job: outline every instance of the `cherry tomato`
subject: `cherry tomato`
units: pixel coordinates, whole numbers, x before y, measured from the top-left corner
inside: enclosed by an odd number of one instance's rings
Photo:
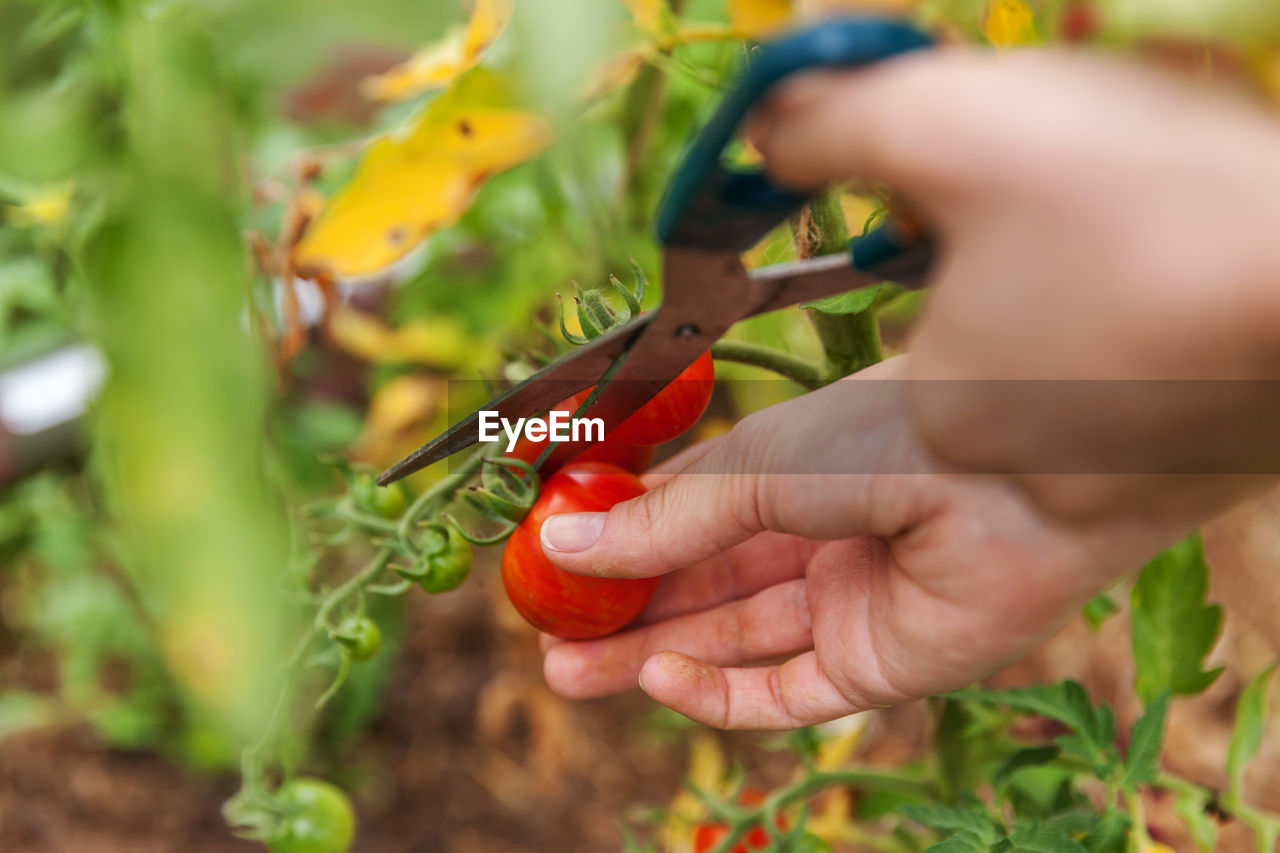
[[[640,445],[657,445],[676,438],[696,423],[708,406],[714,387],[714,364],[711,355],[708,351],[698,358],[659,393],[608,434],[607,439]],[[574,409],[585,400],[591,388],[574,396]]]
[[[703,823],[695,828],[693,840],[694,853],[707,853],[716,849],[729,834],[729,826],[721,823]],[[731,853],[748,853],[768,849],[771,843],[770,834],[763,826],[754,826],[742,837],[742,841],[731,848]],[[758,806],[764,802],[764,793],[754,788],[746,788],[740,793],[738,800],[743,806]],[[778,828],[785,831],[787,827],[786,821],[780,814],[775,822]]]
[[[284,813],[283,824],[279,833],[266,843],[272,853],[345,853],[350,848],[355,832],[355,818],[349,800],[340,789],[319,779],[300,777],[287,782],[276,794]]]
[[[385,487],[378,486],[372,474],[362,472],[356,474],[351,489],[352,498],[358,507],[384,518],[391,519],[399,517],[407,505],[407,492],[403,483],[398,481]]]
[[[592,461],[612,464],[637,474],[647,469],[655,453],[653,447],[627,443],[610,436],[588,448],[570,461]],[[513,450],[505,455],[534,465],[548,441],[533,441],[521,436]],[[579,405],[571,398],[556,405],[552,410],[573,413]],[[539,472],[544,479],[555,473],[559,469],[548,464]]]
[[[446,525],[447,537],[443,550],[425,554],[419,558],[419,564],[416,568],[424,572],[418,582],[421,588],[428,593],[441,593],[456,589],[470,574],[473,559],[471,546],[452,525]]]
[[[369,659],[378,651],[382,642],[381,632],[377,624],[369,618],[352,616],[344,620],[334,633],[333,637],[345,647],[353,660],[362,661]]]
[[[563,639],[587,639],[611,634],[634,620],[650,599],[660,579],[613,579],[573,575],[556,567],[543,554],[539,534],[546,519],[555,514],[583,511],[603,511],[618,503],[638,496],[646,490],[635,475],[618,467],[598,462],[573,462],[545,481],[539,499],[508,540],[501,561],[502,578],[508,595],[515,608],[533,627]]]

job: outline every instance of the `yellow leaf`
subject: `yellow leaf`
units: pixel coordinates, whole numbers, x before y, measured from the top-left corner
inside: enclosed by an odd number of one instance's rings
[[[791,18],[792,6],[790,0],[729,0],[729,16],[733,28],[744,38],[758,38],[773,34],[786,26]]]
[[[583,90],[582,96],[584,100],[595,100],[618,88],[629,84],[645,64],[649,50],[648,46],[625,51],[608,58],[592,71]]]
[[[669,10],[666,0],[623,0],[631,14],[634,22],[641,29],[647,32],[658,32],[662,30],[669,14]]]
[[[370,402],[363,431],[354,448],[354,458],[380,468],[401,457],[420,442],[426,427],[445,415],[446,384],[444,380],[417,374],[405,374],[392,380],[377,391]]]
[[[69,211],[74,191],[74,185],[68,181],[39,189],[27,194],[20,204],[9,207],[8,220],[16,227],[31,228],[42,227],[55,228],[64,222]]]
[[[724,755],[717,740],[707,732],[697,732],[690,740],[690,760],[686,778],[687,784],[701,791],[713,793],[723,793],[727,769]],[[688,787],[682,786],[671,802],[665,819],[657,831],[664,849],[675,850],[686,848],[692,825],[706,816],[707,810],[702,800]]]
[[[512,0],[476,0],[470,19],[465,26],[455,29],[438,42],[423,48],[406,61],[395,66],[382,74],[365,79],[362,83],[362,91],[368,99],[381,102],[403,100],[432,89],[446,86],[476,65],[487,49],[507,28],[512,16]]]
[[[459,320],[442,317],[424,317],[415,319],[396,329],[390,328],[375,316],[343,306],[332,313],[328,323],[328,331],[335,344],[350,354],[370,363],[417,363],[445,369],[453,369],[466,362],[475,345]]]
[[[550,141],[551,129],[546,119],[515,109],[470,106],[477,98],[451,97],[453,90],[430,104],[404,136],[382,136],[370,145],[352,180],[331,201],[319,218],[310,226],[294,252],[295,267],[302,272],[324,269],[346,277],[374,272],[403,257],[432,232],[453,223],[468,208],[479,186],[489,177],[536,156]]]
[[[988,5],[986,17],[983,26],[983,32],[992,44],[998,47],[1009,47],[1033,44],[1040,40],[1033,13],[1024,0],[993,0]]]

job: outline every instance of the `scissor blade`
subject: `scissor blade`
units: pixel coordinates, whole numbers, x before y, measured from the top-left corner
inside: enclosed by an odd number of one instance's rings
[[[527,379],[494,398],[482,408],[473,412],[381,474],[376,482],[385,486],[477,443],[479,418],[482,411],[496,411],[499,417],[514,419],[545,410],[595,383],[614,362],[625,353],[635,338],[653,319],[654,314],[650,312],[580,347],[543,368]]]
[[[659,310],[644,315],[566,355],[466,417],[379,476],[379,484],[386,485],[477,443],[480,411],[497,411],[501,417],[515,419],[542,411],[597,382],[617,358],[627,353],[627,362],[604,390],[590,413],[612,427],[636,411],[716,341],[737,320],[877,283],[891,277],[906,287],[920,286],[915,269],[883,270],[867,273],[851,268],[849,255],[844,253],[774,265],[745,272],[735,255],[668,247],[664,261],[664,302]],[[555,448],[557,461],[584,448],[566,441]]]

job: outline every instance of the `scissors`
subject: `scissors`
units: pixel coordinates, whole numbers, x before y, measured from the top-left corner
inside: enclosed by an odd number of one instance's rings
[[[724,166],[724,153],[749,111],[780,81],[805,70],[859,67],[932,45],[928,36],[904,22],[878,18],[833,19],[758,47],[737,83],[693,141],[670,182],[657,217],[657,234],[663,246],[663,300],[660,306],[576,349],[508,390],[392,466],[377,479],[384,486],[477,443],[481,410],[512,420],[546,411],[567,397],[597,383],[612,369],[588,414],[605,419],[606,431],[633,414],[711,347],[735,323],[744,318],[888,280],[907,287],[921,287],[932,261],[932,243],[907,224],[894,219],[851,242],[850,251],[746,271],[739,256],[802,207],[810,198],[776,186],[760,171],[744,171]],[[558,443],[551,457],[565,459],[586,448],[567,441]]]

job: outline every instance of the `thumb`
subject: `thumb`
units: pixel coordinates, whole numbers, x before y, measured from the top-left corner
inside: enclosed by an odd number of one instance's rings
[[[768,478],[760,475],[757,431],[745,427],[744,421],[693,463],[642,496],[615,505],[606,512],[561,514],[546,519],[541,530],[542,551],[559,567],[572,573],[621,578],[637,578],[661,575],[705,560],[746,540],[766,529],[764,504],[769,497],[762,485]]]

